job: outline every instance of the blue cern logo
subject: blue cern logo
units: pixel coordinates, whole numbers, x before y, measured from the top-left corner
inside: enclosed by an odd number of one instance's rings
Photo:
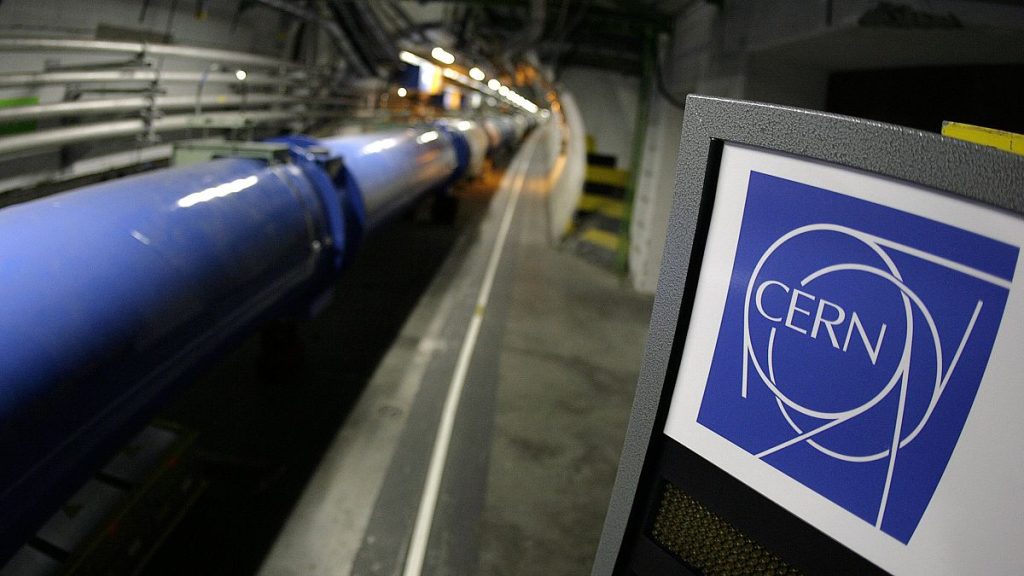
[[[903,543],[909,543],[952,455],[980,385],[1003,314],[1018,255],[1018,248],[971,232],[863,200],[752,171],[728,295],[707,384],[697,422]]]

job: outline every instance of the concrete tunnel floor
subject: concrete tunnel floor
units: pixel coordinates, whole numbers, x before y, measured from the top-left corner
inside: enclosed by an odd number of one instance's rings
[[[370,239],[337,284],[334,302],[314,320],[271,326],[243,343],[209,369],[161,417],[199,433],[193,454],[204,471],[209,486],[146,566],[145,574],[401,574],[418,509],[440,415],[490,253],[509,197],[510,180],[497,171],[462,190],[455,225],[432,224],[419,217],[403,217]],[[588,574],[604,520],[634,392],[653,298],[635,293],[623,278],[552,246],[546,235],[546,199],[538,186],[526,186],[512,218],[456,418],[424,561],[423,574]],[[536,177],[522,153],[507,169]]]

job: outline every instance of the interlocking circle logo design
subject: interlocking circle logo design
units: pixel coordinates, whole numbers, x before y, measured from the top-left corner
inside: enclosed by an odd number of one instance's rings
[[[698,422],[900,541],[909,542],[953,452],[985,370],[1004,309],[1019,249],[983,236],[900,211],[800,183],[752,172],[729,293]]]

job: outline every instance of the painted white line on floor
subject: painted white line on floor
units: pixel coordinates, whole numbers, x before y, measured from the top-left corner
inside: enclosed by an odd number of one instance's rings
[[[420,576],[422,572],[426,551],[457,410],[476,343],[503,250],[506,244],[518,200],[525,180],[526,170],[533,152],[535,137],[524,145],[521,157],[523,161],[517,165],[514,179],[510,180],[510,197],[506,204],[495,242],[478,296],[474,313],[462,344],[443,409],[433,448],[429,467],[403,571],[403,576]]]
[[[446,347],[443,332],[455,303],[455,291],[451,286],[439,288],[440,281],[434,280],[424,300],[434,293],[441,293],[440,301],[434,307],[428,324],[409,359],[398,360],[395,354],[397,343],[383,359],[345,424],[336,435],[258,572],[258,576],[350,576],[391,461],[428,368],[435,355]],[[388,369],[399,362],[405,367],[396,387],[391,385],[394,379]],[[399,409],[399,415],[383,419],[377,415],[385,406]],[[452,253],[438,274],[451,269]],[[406,321],[400,333],[408,335],[410,319]],[[354,499],[351,494],[360,494],[362,498]]]

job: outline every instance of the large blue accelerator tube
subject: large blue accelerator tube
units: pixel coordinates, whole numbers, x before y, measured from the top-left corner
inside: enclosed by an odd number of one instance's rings
[[[322,140],[288,137],[291,161],[275,163],[249,158],[226,158],[189,166],[161,170],[86,187],[0,210],[0,564],[89,475],[152,416],[168,393],[203,361],[270,315],[307,303],[325,290],[363,236],[423,194],[444,187],[460,169],[452,133],[433,126]]]

